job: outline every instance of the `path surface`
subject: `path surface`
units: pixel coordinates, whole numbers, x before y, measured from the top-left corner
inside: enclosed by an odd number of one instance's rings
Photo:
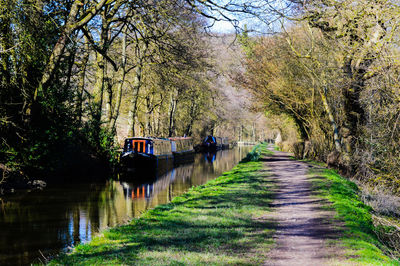
[[[275,151],[274,155],[265,159],[267,168],[271,171],[271,179],[277,184],[276,195],[275,199],[272,205],[273,211],[270,218],[276,221],[278,224],[275,236],[276,248],[272,249],[264,265],[324,265],[331,264],[333,255],[336,251],[326,246],[326,240],[338,237],[338,232],[334,230],[332,223],[334,212],[321,209],[324,201],[312,195],[311,184],[306,175],[307,169],[312,166],[296,161],[290,159],[287,153],[279,152]]]

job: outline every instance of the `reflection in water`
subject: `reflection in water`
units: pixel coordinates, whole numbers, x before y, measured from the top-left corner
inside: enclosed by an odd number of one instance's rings
[[[216,157],[216,152],[208,152],[204,154],[207,161],[211,163],[213,163],[215,161]]]
[[[140,216],[143,212],[160,204],[168,203],[174,197],[183,193],[193,186],[200,185],[230,169],[247,154],[251,147],[242,147],[230,150],[225,150],[212,154],[197,154],[194,163],[179,166],[151,181],[142,176],[142,182],[135,182],[138,178],[133,177],[132,181],[109,181],[101,183],[76,183],[49,188],[44,191],[13,195],[8,197],[0,202],[0,265],[28,264],[43,261],[42,253],[46,256],[54,255],[61,251],[66,251],[70,247],[82,242],[87,242],[98,232],[107,228],[126,223],[133,218]]]

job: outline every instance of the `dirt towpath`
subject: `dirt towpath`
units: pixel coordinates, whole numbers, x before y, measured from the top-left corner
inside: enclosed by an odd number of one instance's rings
[[[308,168],[313,166],[290,159],[287,153],[274,151],[274,155],[264,159],[267,168],[271,173],[271,180],[277,184],[275,199],[272,205],[273,211],[269,217],[278,223],[275,238],[277,246],[270,252],[268,261],[263,265],[323,265],[332,264],[333,260],[337,261],[334,254],[339,251],[327,247],[326,242],[329,239],[333,239],[339,236],[332,223],[334,212],[321,209],[324,201],[312,195],[311,184],[306,175]]]

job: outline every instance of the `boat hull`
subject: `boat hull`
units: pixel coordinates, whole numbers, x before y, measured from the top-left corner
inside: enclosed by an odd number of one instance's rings
[[[136,172],[153,174],[157,173],[158,174],[169,170],[173,167],[173,163],[174,159],[172,154],[160,155],[154,155],[141,153],[129,152],[121,155],[121,164],[125,170],[132,172]]]
[[[195,151],[193,150],[186,150],[188,151],[173,152],[174,158],[174,164],[176,165],[183,164],[187,163],[192,162],[194,161],[194,157]]]
[[[218,147],[216,143],[203,143],[201,146],[201,151],[206,151],[204,152],[211,151],[217,151],[219,147]]]

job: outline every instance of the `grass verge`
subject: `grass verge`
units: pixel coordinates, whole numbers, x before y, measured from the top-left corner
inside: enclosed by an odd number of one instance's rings
[[[71,264],[75,265],[108,264],[163,265],[209,264],[218,265],[232,264],[237,265],[250,265],[264,263],[268,250],[272,247],[273,224],[262,218],[269,210],[268,206],[272,200],[270,189],[271,185],[266,178],[266,172],[259,171],[262,167],[262,162],[258,161],[261,152],[266,153],[265,144],[254,148],[249,156],[230,171],[215,179],[203,185],[193,188],[183,195],[175,198],[168,204],[159,206],[147,212],[141,217],[124,226],[117,227],[104,232],[89,243],[77,246],[72,253],[61,255],[53,260],[49,264]]]
[[[357,186],[352,182],[340,176],[333,170],[321,168],[313,168],[309,173],[312,179],[313,189],[320,197],[326,199],[332,203],[332,207],[337,213],[335,218],[344,223],[345,229],[340,239],[335,241],[337,245],[345,247],[345,252],[344,256],[349,263],[353,263],[359,265],[400,265],[400,261],[393,259],[386,255],[390,253],[390,250],[378,240],[374,232],[374,227],[371,214],[372,208],[366,205],[360,200]]]

